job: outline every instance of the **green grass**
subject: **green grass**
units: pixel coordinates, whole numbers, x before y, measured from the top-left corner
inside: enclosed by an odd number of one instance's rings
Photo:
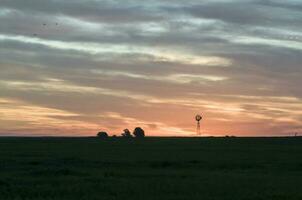
[[[104,140],[96,138],[0,138],[0,200],[55,200],[71,200],[80,199],[105,200],[109,199],[172,200],[184,199],[213,200],[219,199],[232,200],[282,200],[286,199],[295,200],[302,200],[302,138],[147,138],[142,140],[128,139],[111,139]]]

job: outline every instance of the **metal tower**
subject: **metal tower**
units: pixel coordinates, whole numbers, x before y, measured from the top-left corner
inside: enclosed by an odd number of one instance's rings
[[[200,121],[202,120],[202,116],[198,114],[198,115],[195,116],[195,120],[197,121],[197,127],[196,131],[197,135],[201,135],[200,128]]]

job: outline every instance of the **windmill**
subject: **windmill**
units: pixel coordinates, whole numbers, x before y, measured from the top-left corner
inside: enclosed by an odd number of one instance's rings
[[[196,131],[197,135],[201,135],[200,130],[200,121],[202,120],[202,116],[199,114],[198,113],[195,117],[195,119],[197,122],[197,127]]]

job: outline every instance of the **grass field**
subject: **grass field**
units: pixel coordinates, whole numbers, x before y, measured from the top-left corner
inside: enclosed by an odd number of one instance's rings
[[[214,200],[218,199],[235,200],[282,200],[286,199],[295,200],[302,200],[302,138],[292,138],[146,138],[142,140],[114,138],[104,140],[96,138],[0,138],[0,200],[43,200],[61,199],[59,200],[91,199],[96,200],[119,199],[125,200],[129,199],[154,200],[185,199]]]

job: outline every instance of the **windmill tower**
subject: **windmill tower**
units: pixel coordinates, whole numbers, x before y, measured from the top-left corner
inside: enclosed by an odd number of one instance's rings
[[[197,127],[196,131],[197,135],[201,135],[200,128],[200,121],[202,120],[202,116],[198,114],[198,115],[195,116],[195,120],[197,121]]]

